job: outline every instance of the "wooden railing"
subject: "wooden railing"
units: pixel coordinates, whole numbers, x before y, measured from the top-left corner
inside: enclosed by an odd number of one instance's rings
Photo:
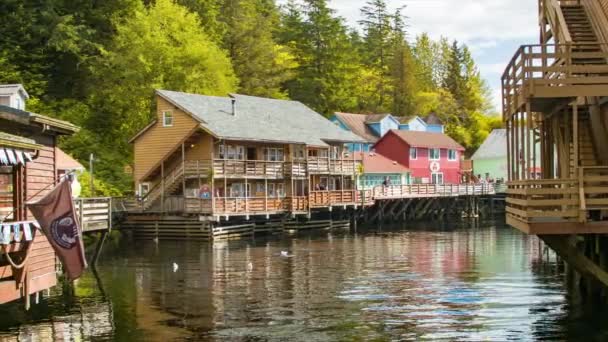
[[[305,161],[293,161],[291,162],[286,162],[285,165],[285,176],[288,177],[303,178],[307,176],[307,165]]]
[[[479,195],[486,195],[495,194],[494,184],[485,183],[487,184],[447,184],[443,185],[435,184],[420,184],[406,185],[384,186],[376,186],[373,190],[373,198],[378,199],[414,198],[431,197],[456,196]]]
[[[244,197],[216,197],[214,200],[214,214],[222,215],[223,214],[242,214],[259,213],[278,212],[286,210],[286,198],[275,198],[253,197],[246,198]]]
[[[589,50],[590,47],[596,46],[606,49],[606,44],[573,44],[564,44],[526,45],[520,47],[507,67],[502,77],[503,95],[503,109],[505,114],[512,113],[519,108],[532,93],[536,96],[544,95],[541,91],[545,91],[547,96],[556,97],[567,97],[578,96],[576,86],[569,89],[563,87],[585,85],[587,90],[595,86],[608,86],[608,67],[607,63],[599,64],[585,62],[591,59],[608,59],[608,52]]]
[[[539,0],[540,17],[541,21],[546,20],[550,27],[552,35],[557,43],[566,44],[571,43],[572,39],[560,5],[569,5],[569,3],[576,3],[579,1],[569,1],[547,0]]]
[[[527,223],[540,222],[563,221],[578,221],[579,217],[579,188],[577,179],[536,179],[532,180],[513,181],[508,183],[506,203],[506,211],[509,216],[516,219]]]
[[[97,198],[79,198],[74,200],[75,210],[80,222],[83,233],[90,232],[107,230],[111,230],[112,226],[112,198],[106,197],[99,197]]]
[[[329,191],[312,191],[309,196],[309,202],[311,208],[323,207],[327,207],[333,205],[340,205],[357,204],[356,201],[357,197],[356,190],[331,190]]]
[[[337,174],[352,175],[356,173],[358,167],[361,163],[361,160],[345,159],[332,159],[325,157],[309,157],[307,161],[307,169],[309,173],[314,174]]]
[[[578,175],[579,194],[580,208],[579,221],[583,222],[587,222],[587,215],[590,211],[603,210],[608,210],[608,167],[604,166],[597,166],[593,167],[580,167]]]
[[[308,206],[309,204],[308,197],[304,196],[298,196],[296,197],[287,197],[286,200],[286,207],[289,211],[296,212],[300,212],[307,211],[309,207]]]
[[[284,168],[285,162],[281,161],[242,160],[231,160],[217,159],[213,161],[214,169],[214,176],[225,176],[229,177],[236,176],[260,177],[275,178],[282,178],[284,175]]]

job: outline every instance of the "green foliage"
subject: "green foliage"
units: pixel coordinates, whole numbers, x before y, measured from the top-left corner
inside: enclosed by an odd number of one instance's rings
[[[290,0],[279,8],[274,0],[80,0],[5,0],[0,3],[0,13],[6,14],[0,24],[0,83],[23,83],[31,96],[27,109],[70,121],[82,127],[77,135],[60,138],[59,145],[86,166],[91,153],[95,158],[95,177],[100,194],[116,194],[132,189],[132,177],[124,173],[124,166],[131,164],[132,149],[127,140],[151,121],[155,104],[152,100],[155,88],[222,96],[234,92],[260,96],[298,100],[327,116],[335,111],[370,112],[391,112],[396,115],[427,115],[435,112],[446,125],[446,131],[471,151],[479,145],[491,130],[501,125],[500,118],[491,115],[489,92],[467,47],[444,38],[434,41],[424,33],[408,43],[404,7],[390,13],[384,0],[369,0],[361,10],[360,30],[348,26],[331,8],[330,0]],[[88,188],[88,181],[82,181],[84,190]]]
[[[81,192],[80,197],[112,197],[121,196],[122,192],[118,189],[110,184],[109,184],[98,178],[94,177],[93,182],[94,188],[94,194],[92,193],[90,183],[90,175],[88,172],[84,172],[78,176],[78,180],[81,186]]]

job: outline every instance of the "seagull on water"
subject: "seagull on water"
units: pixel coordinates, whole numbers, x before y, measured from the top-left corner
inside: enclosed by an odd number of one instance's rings
[[[177,263],[173,262],[173,271],[174,273],[177,272],[178,268],[179,270],[179,265]]]
[[[288,251],[281,251],[280,255],[283,257],[289,257],[289,255]]]

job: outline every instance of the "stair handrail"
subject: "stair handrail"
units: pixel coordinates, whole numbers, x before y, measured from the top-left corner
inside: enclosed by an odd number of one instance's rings
[[[595,0],[580,0],[581,3],[586,12],[592,27],[598,39],[598,43],[600,43],[600,47],[603,51],[607,51],[608,49],[606,45],[601,43],[608,43],[608,12]]]
[[[541,0],[540,6],[542,12],[544,9],[544,17],[546,17],[554,37],[556,44],[571,44],[572,40],[562,9],[558,0]]]
[[[162,191],[163,181],[160,181],[154,186],[144,195],[140,197],[140,201],[144,204],[146,201],[150,204],[155,201]],[[179,163],[176,167],[171,170],[164,178],[165,188],[170,186],[178,179],[184,174],[184,169],[182,163]]]

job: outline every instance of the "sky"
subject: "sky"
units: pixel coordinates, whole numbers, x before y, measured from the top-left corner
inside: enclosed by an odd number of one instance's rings
[[[408,17],[409,38],[413,39],[418,33],[427,32],[433,38],[437,39],[442,36],[465,43],[469,46],[482,75],[492,89],[493,99],[497,111],[501,111],[500,104],[500,79],[506,65],[520,45],[538,43],[539,36],[538,19],[538,2],[534,0],[385,0],[391,9],[406,5],[403,14]],[[329,0],[329,5],[352,26],[357,26],[357,22],[360,18],[360,9],[365,4],[366,0]],[[285,0],[279,0],[278,3],[285,3]]]

